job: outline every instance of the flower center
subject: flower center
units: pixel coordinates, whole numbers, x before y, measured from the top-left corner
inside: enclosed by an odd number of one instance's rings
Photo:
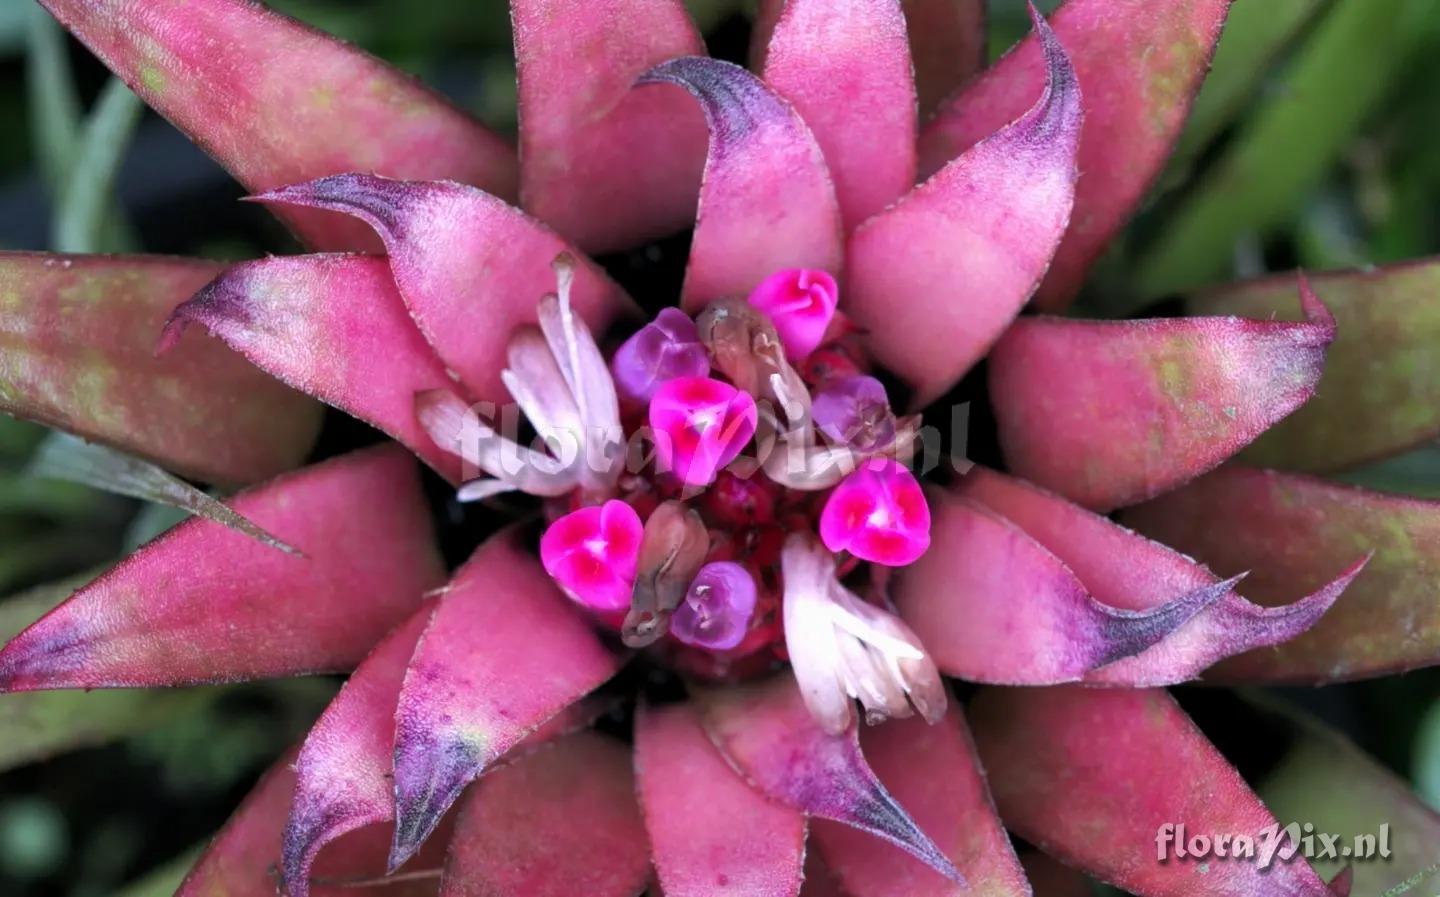
[[[542,441],[525,449],[487,425],[474,426],[475,446],[461,455],[487,475],[462,487],[462,498],[516,490],[544,496],[550,521],[540,543],[542,565],[569,597],[634,647],[652,646],[694,674],[735,675],[789,659],[802,681],[834,682],[845,700],[860,699],[871,716],[904,715],[912,705],[932,710],[937,699],[927,678],[924,699],[904,699],[932,667],[914,638],[891,613],[843,587],[840,578],[911,563],[928,548],[930,516],[922,488],[904,464],[915,443],[915,419],[897,419],[882,383],[870,375],[852,330],[838,311],[835,279],[824,271],[782,270],[761,283],[747,299],[717,300],[696,318],[669,307],[605,356],[569,306],[567,261],[559,261],[558,293],[540,301],[540,328],[522,328],[512,339],[504,382]],[[461,410],[446,405],[421,414],[431,433],[460,426]],[[831,707],[826,722],[849,717]]]

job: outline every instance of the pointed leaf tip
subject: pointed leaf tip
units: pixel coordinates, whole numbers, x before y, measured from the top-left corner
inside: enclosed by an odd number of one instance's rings
[[[991,353],[989,390],[995,404],[1000,441],[1008,465],[1019,475],[1095,510],[1108,510],[1157,496],[1219,465],[1314,395],[1335,330],[1335,319],[1303,281],[1300,299],[1307,319],[1301,322],[1258,321],[1235,318],[1176,318],[1101,322],[1036,316],[1017,321]],[[1112,401],[1117,394],[1128,397],[1124,404]]]
[[[781,269],[806,268],[838,272],[842,263],[841,217],[835,191],[819,144],[793,107],[754,75],[731,63],[700,57],[686,57],[667,61],[640,76],[636,85],[674,85],[688,91],[699,103],[709,125],[710,144],[700,196],[698,212],[681,302],[691,311],[723,296],[746,295],[763,280]]]
[[[0,411],[138,455],[185,476],[226,485],[249,484],[294,468],[302,462],[318,434],[322,409],[316,403],[272,379],[217,342],[199,334],[180,340],[163,359],[153,356],[154,341],[170,311],[223,270],[217,263],[152,256],[82,256],[0,252]]]
[[[568,253],[575,257],[572,300],[575,311],[595,333],[601,333],[619,315],[633,313],[634,305],[598,266],[576,253],[573,247],[532,218],[483,191],[450,182],[406,182],[363,174],[345,174],[274,190],[256,197],[257,201],[321,208],[353,215],[373,226],[385,243],[394,280],[409,311],[438,356],[477,400],[501,403],[511,400],[501,380],[509,339],[518,325],[535,323],[538,300],[555,289],[555,257]]]
[[[1227,595],[1237,580],[1207,584],[1142,610],[1117,609],[1098,602],[1065,564],[1023,530],[981,504],[959,496],[932,491],[932,548],[919,561],[899,571],[892,590],[899,609],[944,673],[971,681],[1016,685],[1039,685],[1078,680],[1094,669],[1147,650]],[[1002,653],[992,650],[1001,641],[1010,647]]]
[[[510,531],[488,540],[454,576],[411,661],[399,696],[394,749],[394,791],[397,822],[390,860],[393,869],[413,855],[466,785],[530,732],[612,676],[619,663]]]
[[[1030,897],[1026,879],[991,801],[969,732],[957,703],[952,701],[944,719],[932,724],[917,716],[860,728],[860,743],[865,759],[888,790],[966,875],[972,893],[1008,897]],[[850,897],[957,897],[955,884],[896,848],[849,827],[825,820],[812,822],[813,841],[828,868]]]
[[[1434,600],[1434,584],[1440,565],[1440,502],[1403,497],[1333,483],[1309,476],[1227,466],[1169,495],[1125,512],[1123,520],[1151,537],[1160,538],[1222,571],[1244,566],[1255,569],[1248,590],[1263,606],[1278,603],[1287,590],[1331,582],[1328,613],[1274,648],[1233,658],[1206,675],[1218,681],[1253,681],[1319,684],[1371,677],[1440,663],[1440,608]],[[1342,594],[1333,584],[1348,583]]]
[[[91,444],[64,433],[54,432],[44,441],[27,467],[28,476],[54,479],[81,484],[120,495],[169,506],[220,524],[242,533],[271,548],[297,556],[305,556],[301,550],[285,543],[210,495],[149,462],[105,446]]]
[[[590,253],[603,253],[631,247],[691,226],[706,152],[706,129],[698,111],[682,96],[665,91],[630,91],[636,76],[670,58],[704,54],[703,41],[680,0],[515,0],[511,5],[519,88],[522,196],[524,208]]]
[[[1036,15],[1036,29],[1047,60],[1048,77],[1043,92],[1031,110],[967,151],[889,208],[862,224],[850,238],[847,257],[848,313],[867,331],[867,344],[877,359],[916,388],[916,404],[927,403],[940,395],[982,357],[1018,313],[1040,281],[1069,221],[1076,180],[1075,160],[1082,118],[1080,89],[1066,53],[1044,20]]]
[[[355,671],[309,733],[295,762],[296,777],[294,799],[281,841],[281,870],[285,897],[309,897],[311,870],[321,849],[340,837],[364,826],[386,822],[393,818],[390,765],[394,739],[394,711],[405,669],[435,605],[433,598],[381,641]]]
[[[435,444],[416,421],[409,395],[417,390],[452,389],[455,385],[408,315],[385,260],[363,256],[307,255],[269,258],[234,265],[172,312],[162,343],[162,348],[191,323],[199,324],[256,365],[290,385],[371,424],[401,442],[452,482],[460,481],[459,460]]]
[[[1371,269],[1312,274],[1308,279],[1338,320],[1337,335],[1327,353],[1325,367],[1312,399],[1247,446],[1240,457],[1250,465],[1313,472],[1337,471],[1394,454],[1440,435],[1440,378],[1427,373],[1440,368],[1440,316],[1431,315],[1433,299],[1440,291],[1440,261],[1425,260]],[[1186,301],[1190,314],[1231,314],[1253,319],[1297,319],[1293,275],[1286,274],[1223,286],[1202,292]]]
[[[43,5],[152,106],[210,153],[249,189],[260,191],[341,171],[362,170],[415,179],[450,178],[476,184],[506,197],[514,197],[518,171],[514,150],[494,134],[407,75],[346,44],[255,3],[238,0],[158,0],[141,4],[110,0],[43,0]],[[284,219],[316,249],[371,249],[375,239],[350,221],[302,210],[287,210]]]
[[[1037,305],[1051,311],[1062,311],[1078,290],[1089,267],[1131,215],[1161,171],[1188,116],[1191,101],[1205,75],[1232,0],[1067,0],[1053,16],[1054,30],[1072,58],[1079,82],[1086,89],[1086,115],[1076,158],[1082,176],[1076,186],[1073,220],[1035,297]],[[922,175],[937,171],[989,136],[1024,109],[1044,76],[1043,32],[1036,32],[949,99],[921,132],[920,149]]]
[[[718,749],[751,785],[772,799],[810,815],[839,822],[879,837],[902,849],[955,884],[965,888],[967,880],[944,853],[893,798],[863,759],[854,725],[846,734],[829,736],[811,716],[793,678],[787,673],[763,683],[701,692],[698,697],[707,731]]]
[[[1064,562],[1097,600],[1113,607],[1140,610],[1220,584],[1219,578],[1190,558],[1028,483],[976,466],[956,484],[956,491],[990,508],[1018,526]],[[1091,671],[1084,680],[1099,684],[1137,686],[1172,684],[1190,679],[1221,659],[1259,647],[1280,644],[1316,624],[1363,566],[1363,560],[1305,597],[1281,607],[1260,607],[1230,590],[1149,649]],[[1234,567],[1255,570],[1246,583],[1258,583],[1266,562]],[[1284,594],[1293,594],[1295,583],[1289,581]]]
[[[278,552],[208,520],[191,520],[166,533],[87,586],[0,649],[0,691],[19,691],[62,688],[148,687],[233,681],[348,669],[358,662],[387,630],[415,608],[424,592],[443,578],[413,460],[398,446],[388,445],[329,460],[244,492],[230,502],[233,509],[290,543],[306,546],[305,558]]]

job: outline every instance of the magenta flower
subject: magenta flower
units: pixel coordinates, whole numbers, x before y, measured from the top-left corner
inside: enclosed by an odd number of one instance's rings
[[[1387,345],[1352,311],[1394,272],[1346,273],[1282,281],[1228,288],[1192,307],[1211,316],[1104,322],[1019,313],[1064,310],[1090,265],[1142,200],[1173,145],[1225,18],[1228,0],[1075,0],[985,73],[911,49],[979,44],[972,17],[901,0],[794,0],[761,4],[752,71],[708,57],[679,0],[512,0],[521,114],[519,152],[397,71],[246,0],[41,0],[52,13],[155,107],[217,157],[316,253],[220,265],[158,258],[0,255],[0,293],[20,332],[0,405],[213,483],[253,485],[230,504],[304,555],[283,554],[215,523],[192,520],[142,548],[0,649],[2,690],[171,686],[353,670],[302,746],[280,759],[197,863],[179,894],[249,896],[330,894],[335,880],[383,879],[415,893],[634,896],[652,884],[669,897],[823,894],[828,875],[850,897],[1032,892],[1005,829],[1074,867],[1142,896],[1194,893],[1193,866],[1149,863],[1163,822],[1203,831],[1256,831],[1274,818],[1162,687],[1186,681],[1317,684],[1440,662],[1433,609],[1440,506],[1226,462],[1285,418],[1256,451],[1293,441],[1345,462],[1399,450],[1440,430],[1387,419],[1357,435],[1313,424],[1311,398],[1344,419],[1347,387],[1315,395],[1338,321],[1360,320],[1348,352],[1378,359]],[[534,496],[543,525],[513,524],[448,573],[440,564],[414,466],[403,446],[469,498]],[[984,357],[1007,473],[961,464],[930,478],[920,420]],[[586,258],[694,227],[682,293],[649,323],[599,264]],[[690,686],[684,703],[619,699],[634,727],[627,743],[589,728],[616,700],[588,697],[630,662]],[[1299,863],[1212,866],[1205,886],[1225,893],[1322,897],[1339,893]],[[398,442],[300,468],[317,432],[317,406],[300,392],[354,415]],[[944,677],[985,685],[962,712]]]

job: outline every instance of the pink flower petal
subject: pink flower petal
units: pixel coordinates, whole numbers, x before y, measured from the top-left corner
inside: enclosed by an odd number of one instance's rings
[[[613,740],[587,731],[564,738],[499,769],[478,783],[461,807],[439,897],[489,897],[493,895],[540,897],[634,897],[645,889],[650,873],[649,847],[635,792],[629,749]]]
[[[311,869],[320,850],[343,835],[369,825],[393,821],[393,793],[390,773],[395,731],[394,712],[405,671],[418,640],[436,607],[432,600],[385,638],[356,670],[308,734],[294,765],[296,772],[293,804],[283,833],[281,869],[286,897],[309,897]]]
[[[1222,318],[1177,318],[1109,322],[1033,317],[1016,322],[991,354],[989,389],[995,405],[1001,445],[1008,466],[1019,475],[1094,510],[1108,510],[1157,496],[1220,464],[1313,396],[1335,328],[1335,320],[1302,282],[1302,298],[1308,320],[1299,323]]]
[[[794,109],[757,78],[732,63],[687,56],[661,64],[641,77],[639,85],[675,85],[689,91],[699,102],[710,128],[710,146],[700,196],[699,209],[682,296],[683,307],[694,312],[716,298],[746,295],[765,278],[781,269],[802,268],[839,271],[842,258],[841,220],[835,193],[819,144]]]
[[[705,55],[703,43],[680,0],[516,0],[511,6],[519,82],[522,199],[525,209],[588,252],[610,252],[683,230],[693,222],[706,148],[705,126],[699,112],[681,96],[668,91],[630,91],[635,80],[647,70],[673,57]]]
[[[1440,291],[1440,263],[1432,259],[1371,269],[1333,272],[1311,276],[1313,287],[1337,320],[1337,337],[1327,351],[1325,369],[1311,399],[1245,449],[1240,459],[1253,465],[1320,472],[1339,470],[1393,454],[1440,436],[1440,354],[1440,315],[1433,314],[1434,298]],[[1236,314],[1247,318],[1293,320],[1302,316],[1294,301],[1295,274],[1275,276],[1214,288],[1188,300],[1190,314]]]
[[[404,862],[418,849],[465,786],[539,725],[604,682],[618,667],[618,659],[604,647],[580,614],[570,606],[534,558],[511,533],[502,533],[482,545],[453,579],[420,642],[405,677],[396,714],[394,781],[398,822],[390,858],[392,867]]]
[[[1041,280],[1069,220],[1075,185],[1075,155],[1082,115],[1080,89],[1064,49],[1037,13],[1035,26],[1047,52],[1048,80],[1043,94],[1031,110],[953,161],[890,208],[866,222],[849,238],[846,310],[867,333],[867,343],[876,360],[916,387],[916,404],[926,404],[940,395],[984,354],[1014,318]]]
[[[795,107],[818,141],[833,179],[847,232],[906,193],[915,182],[917,121],[915,84],[901,0],[788,0],[771,36],[762,74],[766,83]]]
[[[766,314],[775,327],[784,347],[787,358],[794,362],[802,361],[811,354],[824,338],[838,306],[838,288],[833,276],[824,271],[801,269],[786,269],[767,277],[749,295],[748,302]]]
[[[257,198],[265,202],[333,210],[356,216],[375,228],[384,241],[398,288],[421,330],[446,364],[478,399],[502,404],[511,400],[500,379],[511,334],[517,326],[535,322],[537,301],[555,291],[556,275],[551,266],[557,256],[572,250],[562,239],[516,209],[482,191],[449,182],[402,182],[361,174],[346,174],[279,189]],[[576,312],[598,334],[615,316],[632,308],[622,291],[593,263],[577,259],[572,297]]]
[[[1037,487],[976,466],[957,485],[958,493],[985,505],[1019,526],[1064,562],[1097,600],[1117,608],[1143,610],[1217,583],[1220,579],[1189,558]],[[1252,649],[1284,643],[1315,625],[1364,566],[1364,556],[1358,549],[1348,557],[1353,565],[1309,595],[1284,606],[1260,607],[1232,591],[1148,650],[1087,674],[1087,682],[1134,686],[1170,684],[1190,679],[1221,659]],[[1298,591],[1300,584],[1292,583],[1286,594]]]
[[[78,592],[0,650],[0,691],[65,688],[140,687],[234,681],[349,669],[359,662],[381,636],[416,609],[423,593],[444,578],[412,459],[396,445],[385,445],[322,462],[238,495],[228,505],[306,555],[285,554],[213,522],[193,519],[166,533]]]
[[[454,387],[444,368],[409,317],[384,260],[362,256],[311,256],[273,257],[235,265],[171,313],[166,339],[173,339],[191,322],[200,324],[256,365],[287,383],[373,425],[400,441],[442,474],[458,482],[460,467],[457,457],[439,448],[420,426],[414,412],[414,393]]]
[[[905,567],[923,556],[930,546],[931,516],[926,497],[919,483],[909,470],[892,459],[878,457],[868,461],[843,479],[826,500],[819,522],[819,534],[827,549],[833,552],[849,552],[862,560],[893,567]]]
[[[703,486],[713,482],[720,469],[734,460],[753,437],[758,423],[757,407],[751,396],[722,381],[701,377],[684,377],[670,380],[660,386],[649,404],[649,424],[655,435],[658,467],[662,470],[672,471],[688,485]]]
[[[623,611],[629,607],[636,577],[643,525],[637,512],[623,501],[609,500],[602,506],[584,507],[560,517],[547,528],[540,542],[540,557],[547,574],[582,605],[597,611]]]
[[[1231,0],[1068,0],[1053,17],[1055,32],[1071,56],[1087,98],[1085,124],[1080,141],[1073,227],[1069,230],[1035,299],[1042,308],[1059,311],[1069,304],[1091,264],[1128,219],[1162,169],[1188,115],[1191,101],[1206,73]],[[1030,37],[962,91],[949,100],[922,132],[920,144],[921,172],[937,171],[1023,110],[1046,75],[1038,40]]]
[[[515,151],[492,133],[410,77],[352,47],[248,0],[44,0],[43,5],[142,97],[224,165],[246,188],[257,192],[326,175],[358,170],[420,180],[448,178],[472,183],[505,197],[514,197],[517,177]],[[288,210],[283,219],[314,248],[335,250],[368,249],[377,244],[364,228],[331,215]]]
[[[302,462],[318,434],[321,406],[269,378],[214,340],[195,333],[162,359],[154,356],[155,341],[170,310],[223,270],[218,263],[158,257],[68,256],[33,253],[0,253],[0,340],[4,360],[0,367],[0,412],[32,420],[147,457],[173,471],[203,480],[229,484],[254,482],[287,471]]]
[[[864,756],[883,784],[914,817],[918,825],[938,843],[957,867],[965,870],[972,893],[1004,897],[1029,897],[1029,887],[991,801],[968,729],[954,701],[944,720],[932,726],[919,717],[889,721],[879,726],[864,726],[859,734]],[[837,877],[850,897],[956,897],[956,885],[899,849],[850,828],[825,820],[814,821],[812,836],[831,873]]]
[[[690,705],[675,705],[656,710],[641,708],[635,727],[635,763],[639,789],[660,884],[667,897],[796,897],[800,890],[806,819],[794,809],[769,801],[733,772],[705,735],[698,712]]]
[[[899,610],[944,673],[970,681],[1017,685],[1040,685],[1079,680],[1092,669],[1147,650],[1230,592],[1233,581],[1205,585],[1143,611],[1122,610],[1099,603],[1064,563],[1018,527],[972,500],[933,491],[936,540],[930,552],[899,572],[892,589]]]
[[[1299,475],[1228,466],[1154,502],[1127,511],[1122,520],[1150,536],[1161,539],[1221,572],[1245,567],[1255,570],[1245,589],[1264,605],[1278,604],[1289,591],[1320,586],[1356,556],[1374,552],[1371,561],[1329,613],[1314,628],[1275,648],[1247,653],[1216,668],[1206,679],[1317,684],[1375,676],[1440,664],[1440,607],[1434,586],[1440,579],[1440,503],[1369,491]]]
[[[1262,869],[1256,862],[1229,860],[1200,864],[1173,858],[1157,863],[1157,835],[1165,824],[1184,824],[1189,832],[1246,834],[1260,843],[1263,830],[1277,822],[1239,775],[1163,690],[1091,689],[1079,685],[1039,689],[997,689],[986,691],[971,705],[977,743],[1001,817],[1010,829],[1064,862],[1141,897],[1192,897],[1201,886],[1204,893],[1265,897],[1330,897],[1326,886],[1302,858]]]
[[[862,757],[855,727],[842,735],[827,735],[811,715],[792,676],[786,673],[759,684],[730,686],[699,694],[706,729],[714,743],[751,785],[770,798],[809,815],[840,822],[894,844],[956,884],[964,886],[965,879],[945,855],[886,790]]]

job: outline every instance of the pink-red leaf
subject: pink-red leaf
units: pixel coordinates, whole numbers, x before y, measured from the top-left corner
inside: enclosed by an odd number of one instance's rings
[[[721,688],[699,694],[706,728],[713,742],[736,770],[754,787],[770,798],[812,816],[836,821],[892,843],[958,885],[966,881],[951,861],[890,794],[863,759],[855,726],[843,735],[828,735],[810,714],[793,677],[786,673],[759,684]]]
[[[902,0],[910,41],[921,120],[928,120],[946,97],[966,82],[984,66],[987,47],[985,26],[986,14],[985,0]]]
[[[44,0],[43,5],[148,103],[209,152],[247,188],[256,192],[345,171],[364,171],[415,179],[449,178],[475,184],[505,197],[514,197],[517,177],[514,149],[408,76],[354,48],[249,0]],[[331,215],[289,209],[284,219],[316,249],[370,249],[375,240],[362,227]]]
[[[206,849],[176,893],[175,897],[277,897],[282,830],[289,812],[296,779],[294,769],[295,751],[288,752],[267,772]],[[316,866],[312,897],[354,897],[358,889],[343,883],[374,880],[385,872],[385,848],[390,834],[386,827],[369,827],[345,835],[322,853]],[[403,877],[383,888],[384,897],[436,897],[438,888],[434,877]],[[415,871],[438,863],[442,850],[416,857]]]
[[[1330,897],[1327,887],[1303,859],[1263,868],[1255,862],[1182,859],[1156,862],[1157,837],[1166,825],[1183,825],[1192,833],[1246,835],[1263,844],[1263,831],[1277,822],[1233,768],[1163,690],[1091,689],[1079,685],[1036,689],[991,689],[972,703],[976,740],[1002,818],[1010,829],[1070,865],[1142,897],[1189,897],[1200,892],[1248,897]]]
[[[934,490],[929,493],[932,518],[932,545],[917,562],[899,571],[892,590],[900,611],[943,673],[967,680],[1010,685],[1041,685],[1080,680],[1088,671],[1150,648],[1228,593],[1234,582],[1208,584],[1143,610],[1118,609],[1099,603],[1061,560],[1014,524],[975,501]]]
[[[848,294],[846,310],[867,332],[867,342],[876,359],[915,387],[920,405],[938,397],[985,353],[1019,311],[1042,278],[1069,219],[1075,186],[1075,153],[1082,118],[1080,89],[1064,49],[1038,14],[1034,19],[1048,58],[1048,80],[1039,101],[1030,111],[960,156],[891,207],[862,225],[850,238],[847,262]]]
[[[692,93],[704,112],[711,134],[692,245],[682,295],[683,304],[692,311],[717,298],[746,295],[764,279],[782,269],[808,268],[839,272],[842,261],[841,223],[837,199],[820,147],[793,107],[748,71],[730,63],[699,57],[684,57],[661,64],[639,78],[639,85],[674,85]],[[673,92],[648,86],[643,91]]]
[[[692,103],[671,91],[630,91],[635,80],[647,70],[673,57],[705,55],[703,43],[680,0],[511,0],[519,85],[521,189],[524,208],[589,253],[613,251],[685,229],[692,223],[706,149],[705,125]]]
[[[998,897],[1030,897],[1029,888],[1009,840],[997,816],[976,757],[970,734],[957,706],[953,702],[945,719],[931,726],[918,716],[863,728],[859,737],[864,756],[884,785],[965,874],[971,887],[967,892],[898,849],[856,831],[825,820],[815,821],[813,836],[830,869],[851,897],[956,897],[962,893]]]
[[[458,818],[440,897],[492,897],[497,894],[536,897],[632,897],[644,890],[650,871],[648,843],[636,796],[629,751],[616,741],[584,731],[560,740],[488,775],[466,799]]]
[[[442,364],[410,320],[385,260],[363,256],[308,255],[268,258],[233,266],[171,314],[166,340],[175,340],[188,323],[198,323],[274,376],[385,431],[453,481],[461,474],[457,457],[437,447],[415,419],[414,397],[417,392],[454,387]]]
[[[1089,267],[1129,217],[1160,172],[1173,147],[1208,66],[1231,0],[1068,0],[1053,17],[1054,30],[1073,59],[1078,78],[1086,93],[1086,119],[1080,142],[1078,164],[1082,176],[1076,188],[1073,222],[1035,299],[1042,308],[1062,310],[1073,297]],[[946,104],[921,134],[921,172],[936,171],[1019,113],[1043,80],[1045,67],[1037,40],[1026,40]]]
[[[293,805],[282,838],[282,879],[287,897],[308,897],[311,867],[323,847],[353,830],[393,820],[393,794],[390,774],[394,740],[394,711],[405,671],[415,646],[435,607],[431,601],[383,640],[359,666],[307,736],[295,764],[296,776]]]
[[[1312,276],[1313,287],[1337,318],[1337,336],[1327,352],[1325,369],[1312,399],[1249,446],[1241,456],[1248,464],[1297,470],[1330,471],[1393,454],[1440,435],[1440,306],[1433,300],[1440,291],[1440,261],[1434,259],[1369,270],[1335,272]],[[1257,319],[1298,317],[1293,301],[1293,276],[1281,276],[1220,287],[1189,300],[1188,308],[1194,314],[1234,314]]]
[[[155,358],[154,347],[167,313],[222,270],[218,263],[155,257],[68,256],[26,253],[0,253],[0,410],[134,453],[187,476],[229,484],[254,482],[291,469],[303,460],[318,432],[321,407],[260,372],[218,342],[198,333],[184,340],[165,359]]]
[[[617,670],[618,660],[599,640],[587,622],[559,591],[533,555],[520,546],[514,534],[507,531],[484,543],[452,580],[423,635],[406,674],[397,709],[394,765],[397,824],[390,864],[397,866],[413,854],[470,781],[538,726],[604,682]]]
[[[768,800],[734,773],[706,736],[699,713],[690,705],[678,705],[656,710],[641,708],[635,727],[635,769],[659,882],[666,897],[796,897],[800,890],[805,849],[805,819],[799,811]]]
[[[1313,396],[1324,364],[1325,350],[1335,335],[1335,320],[1302,281],[1301,290],[1306,322],[1257,321],[1231,317],[1160,319],[1106,322],[1037,317],[1017,321],[991,353],[989,386],[1007,465],[1017,474],[1092,509],[1107,510],[1152,498],[1214,468]]]
[[[192,519],[171,530],[74,595],[0,650],[0,690],[158,686],[220,682],[349,669],[361,660],[380,637],[417,607],[423,593],[444,578],[412,458],[394,444],[347,455],[298,471],[241,494],[229,503],[236,511],[305,553],[303,557],[282,553],[214,522]]]
[[[517,326],[535,322],[537,301],[555,290],[554,259],[571,250],[565,241],[515,208],[482,191],[451,182],[406,182],[350,173],[284,188],[257,198],[265,202],[326,209],[356,216],[375,228],[384,241],[398,289],[421,330],[442,359],[478,399],[496,403],[510,400],[500,380],[510,335]],[[572,297],[576,312],[599,333],[616,314],[631,307],[621,291],[596,265],[577,259]]]
[[[1284,644],[1236,657],[1214,670],[1213,677],[1223,681],[1257,681],[1317,684],[1386,674],[1440,663],[1440,601],[1436,601],[1436,583],[1440,581],[1440,501],[1419,500],[1335,484],[1307,476],[1228,466],[1174,493],[1125,513],[1124,520],[1144,533],[1164,541],[1223,572],[1246,567],[1254,571],[1245,588],[1262,604],[1278,603],[1288,591],[1320,586],[1354,557],[1373,551],[1371,562],[1331,610],[1313,629]]]
[[[1217,583],[1219,578],[1185,556],[1039,488],[976,466],[957,485],[959,493],[989,507],[1016,524],[1062,560],[1097,600],[1115,607],[1140,610]],[[1308,596],[1281,606],[1260,607],[1232,591],[1150,649],[1089,673],[1087,682],[1132,686],[1169,684],[1190,679],[1217,661],[1251,649],[1285,642],[1315,625],[1364,566],[1363,549],[1345,558],[1353,564]],[[1288,591],[1298,591],[1301,585],[1295,582]]]
[[[831,174],[847,232],[900,197],[914,185],[916,166],[916,90],[901,0],[788,0],[771,36],[763,72],[765,83],[792,104],[818,141]]]

